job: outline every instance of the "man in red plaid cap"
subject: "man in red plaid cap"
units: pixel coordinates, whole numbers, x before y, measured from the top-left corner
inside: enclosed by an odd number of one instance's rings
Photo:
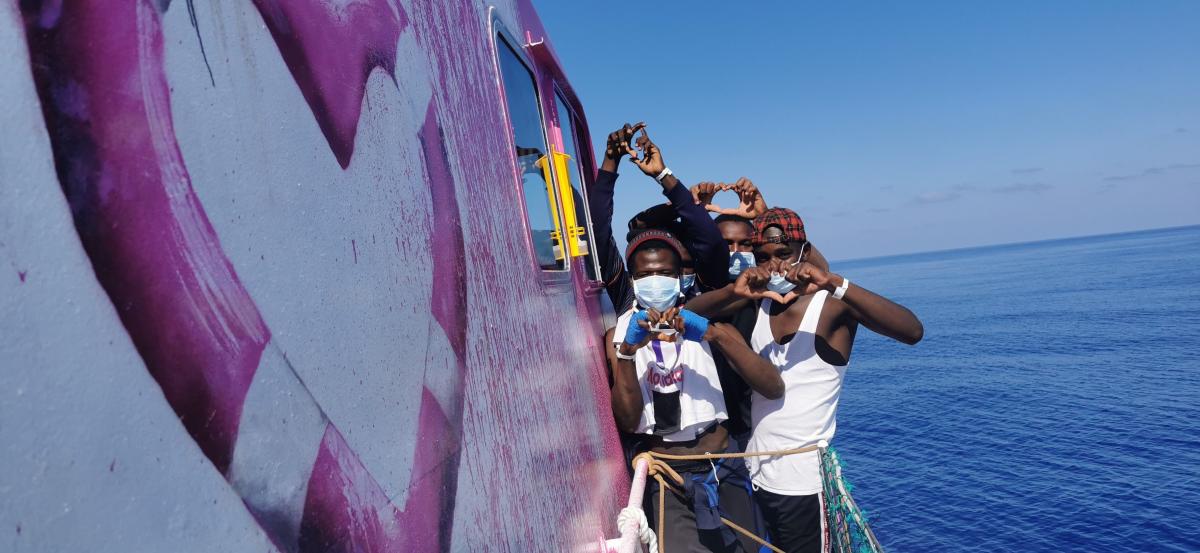
[[[794,211],[773,207],[754,220],[753,244],[758,266],[745,270],[732,286],[705,294],[689,303],[689,308],[713,319],[751,302],[759,303],[750,348],[779,368],[786,388],[782,397],[774,399],[754,393],[751,406],[751,433],[746,452],[797,449],[832,440],[836,429],[836,411],[855,336],[860,325],[906,344],[915,344],[923,338],[923,327],[913,312],[814,263],[804,223]],[[755,489],[754,497],[761,510],[773,544],[790,553],[821,551],[823,546],[821,491],[822,484],[817,451],[772,457],[749,457],[747,463]]]

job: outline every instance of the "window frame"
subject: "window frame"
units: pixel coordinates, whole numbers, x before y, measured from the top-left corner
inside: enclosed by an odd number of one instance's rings
[[[520,168],[516,159],[515,128],[512,121],[504,78],[500,64],[501,47],[509,48],[528,72],[532,80],[541,125],[540,130],[547,149],[546,155],[550,156],[551,143],[547,130],[547,120],[543,104],[544,97],[537,67],[521,44],[494,12],[490,18],[490,42],[493,52],[492,58],[503,121],[507,125],[504,132],[509,149],[513,181],[522,210],[520,216],[529,253],[529,264],[541,276],[543,283],[559,283],[569,280],[572,269],[572,262],[565,236],[559,236],[559,246],[563,253],[562,267],[550,269],[541,266],[537,253]],[[551,210],[552,217],[558,221],[559,228],[565,228],[566,222],[563,216],[557,183],[550,186],[557,208]],[[551,170],[551,181],[556,178]]]
[[[581,144],[579,133],[586,132],[586,127],[579,116],[575,106],[562,83],[556,78],[552,84],[552,96],[555,103],[555,117],[560,135],[565,145],[570,140],[577,156],[570,161],[575,165],[575,172],[582,180],[579,184],[579,188],[584,216],[584,221],[575,221],[585,227],[588,244],[588,254],[596,278],[588,278],[585,268],[583,275],[590,288],[603,288],[602,271],[599,263],[597,239],[594,235],[594,226],[592,222],[588,193],[595,180],[594,159],[591,158],[590,145]],[[558,105],[559,101],[567,112],[568,121],[559,120]],[[583,128],[576,128],[576,121]]]

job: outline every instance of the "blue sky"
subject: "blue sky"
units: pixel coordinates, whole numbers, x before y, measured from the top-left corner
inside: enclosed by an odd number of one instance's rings
[[[920,2],[616,2],[533,0],[572,83],[584,104],[597,151],[607,133],[627,121],[645,120],[669,165],[686,184],[750,177],[764,192],[768,203],[794,208],[805,218],[811,238],[832,260],[1200,223],[1200,1]],[[636,212],[662,198],[655,183],[626,161],[616,192],[617,229]]]

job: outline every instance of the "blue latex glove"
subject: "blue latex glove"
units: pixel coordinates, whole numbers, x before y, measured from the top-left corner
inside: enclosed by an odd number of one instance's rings
[[[648,321],[648,314],[646,310],[642,310],[635,313],[630,319],[624,340],[625,343],[634,346],[640,345],[649,333],[646,329],[641,327],[638,323],[640,321]]]
[[[702,341],[708,329],[709,321],[705,318],[697,314],[686,309],[680,309],[679,316],[683,319],[684,325],[684,330],[683,335],[684,339],[694,341]]]

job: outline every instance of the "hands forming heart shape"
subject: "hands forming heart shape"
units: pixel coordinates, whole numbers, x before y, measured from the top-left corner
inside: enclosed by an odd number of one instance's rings
[[[734,293],[742,297],[755,300],[766,299],[785,304],[789,303],[799,297],[812,294],[822,289],[829,289],[833,281],[829,273],[806,261],[801,261],[794,265],[779,259],[774,259],[763,265],[746,269],[739,277],[734,285]],[[777,274],[782,276],[797,287],[783,295],[767,288],[772,276]]]
[[[623,346],[631,351],[639,350],[653,340],[673,342],[685,331],[686,325],[680,314],[681,308],[673,307],[663,312],[652,309],[636,312],[631,319],[631,324],[627,327]]]
[[[647,126],[643,121],[632,125],[627,123],[620,129],[609,134],[605,151],[605,156],[609,159],[618,161],[624,156],[628,155],[631,161],[644,173],[649,176],[656,177],[666,168],[661,151],[657,145],[651,141],[646,130]]]
[[[606,146],[605,156],[611,159],[618,160],[625,155],[630,155],[632,159],[636,160],[638,153],[632,148],[635,134],[639,131],[643,131],[643,136],[646,125],[643,121],[632,125],[628,123],[624,124],[622,128],[609,134]]]
[[[647,315],[645,319],[638,318],[636,323],[650,334],[647,338],[667,342],[673,342],[680,338],[685,330],[684,318],[680,315],[681,307],[673,307],[662,313],[652,308],[646,311]]]
[[[635,313],[626,331],[624,342],[628,350],[635,351],[643,347],[652,340],[675,342],[682,340],[699,341],[706,340],[711,334],[712,326],[707,319],[691,311],[678,307],[673,307],[663,312],[653,309],[644,310]]]
[[[704,206],[707,211],[715,213],[740,216],[752,220],[762,215],[768,208],[764,198],[752,181],[745,177],[741,177],[734,184],[722,183],[703,182],[692,187],[691,192],[696,203]],[[713,203],[713,198],[718,192],[733,191],[739,195],[739,206],[735,208],[724,208]]]
[[[782,294],[768,289],[767,286],[771,279],[772,275],[780,272],[771,270],[776,267],[776,262],[772,261],[766,265],[749,268],[743,271],[734,284],[734,293],[741,297],[753,300],[769,299],[775,302],[787,304],[801,295],[794,289],[786,294]]]

